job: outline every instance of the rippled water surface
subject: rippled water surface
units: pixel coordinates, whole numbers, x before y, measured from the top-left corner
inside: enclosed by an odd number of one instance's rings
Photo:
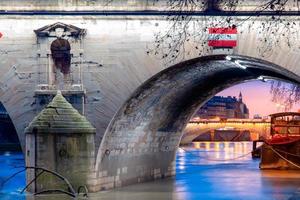
[[[103,199],[108,200],[112,199],[123,200],[138,200],[143,199],[148,200],[164,199],[187,200],[231,200],[235,199],[240,200],[300,200],[299,192],[300,186],[300,171],[262,171],[258,169],[259,160],[253,160],[249,153],[252,147],[252,143],[248,142],[233,143],[229,142],[199,142],[189,146],[179,149],[177,155],[177,173],[176,177],[157,181],[134,185],[110,191],[102,192],[90,195],[90,199]],[[29,199],[46,200],[71,199],[63,195],[47,196],[37,197],[23,196],[18,193],[25,184],[25,174],[22,173],[3,186],[0,195],[0,199]],[[6,180],[5,178],[19,169],[14,167],[24,165],[24,159],[22,154],[11,154],[7,153],[0,155],[0,163],[1,167],[0,174],[0,181]]]

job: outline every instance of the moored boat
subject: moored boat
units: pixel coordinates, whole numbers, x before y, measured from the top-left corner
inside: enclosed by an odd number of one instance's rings
[[[270,138],[266,139],[265,140],[261,150],[261,158],[260,169],[300,169],[300,113],[294,112],[286,112],[284,113],[278,113],[270,115],[271,119],[271,127]]]

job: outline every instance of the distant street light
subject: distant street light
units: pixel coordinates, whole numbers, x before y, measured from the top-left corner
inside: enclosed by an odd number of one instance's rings
[[[285,111],[285,107],[286,108],[284,104],[276,103],[276,107],[278,112],[283,111]]]

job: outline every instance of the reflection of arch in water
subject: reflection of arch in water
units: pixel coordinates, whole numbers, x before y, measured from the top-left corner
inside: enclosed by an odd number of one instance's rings
[[[300,78],[295,74],[283,68],[272,63],[257,59],[244,56],[234,56],[218,55],[197,58],[175,65],[160,72],[147,81],[135,91],[116,114],[110,123],[101,142],[96,161],[96,169],[97,173],[95,178],[98,189],[108,188],[127,185],[127,184],[171,176],[175,174],[175,156],[182,134],[183,130],[196,110],[217,93],[231,86],[249,80],[258,79],[269,77],[286,80],[296,83],[300,83]],[[106,181],[106,176],[111,181]]]
[[[67,40],[58,38],[60,39],[58,39],[54,40],[51,45],[51,50],[52,58],[56,67],[64,74],[66,74],[70,73],[71,56],[70,51],[71,49],[70,44]]]

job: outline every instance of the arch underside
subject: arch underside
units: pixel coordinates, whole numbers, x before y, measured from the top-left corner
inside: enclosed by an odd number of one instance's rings
[[[21,77],[15,70],[16,70],[14,66],[10,66],[12,67],[2,69],[4,70],[0,77],[1,82],[0,83],[0,101],[5,108],[9,116],[18,135],[18,138],[22,148],[24,151],[25,145],[25,136],[23,133],[24,129],[34,117],[36,115],[36,111],[34,105],[35,105],[34,92],[35,87],[34,86],[35,82],[33,81],[35,77],[33,74],[31,77],[25,78]]]
[[[96,185],[95,190],[102,189],[106,189],[163,177],[175,175],[175,156],[183,131],[189,120],[197,109],[218,92],[233,85],[260,77],[281,79],[299,84],[300,80],[298,76],[281,67],[265,61],[243,56],[233,56],[219,55],[198,58],[181,63],[167,69],[159,73],[147,81],[140,87],[135,92],[125,103],[112,120],[106,132],[99,149],[96,162]]]

